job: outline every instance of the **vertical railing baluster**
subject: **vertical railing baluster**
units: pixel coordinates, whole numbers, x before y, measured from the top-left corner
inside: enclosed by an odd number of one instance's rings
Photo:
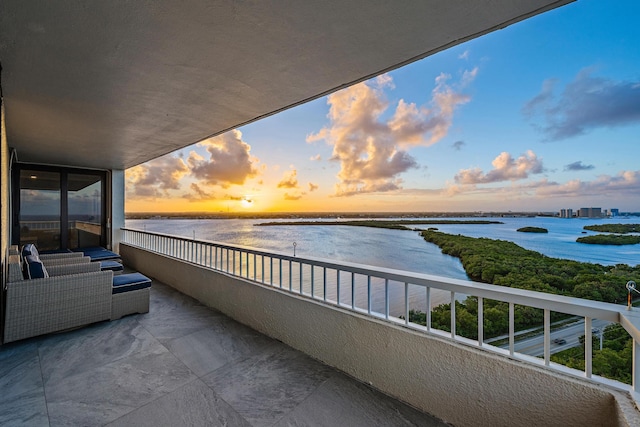
[[[389,296],[389,282],[388,278],[385,278],[385,319],[389,319],[389,309],[390,305]]]
[[[483,297],[477,297],[478,315],[478,344],[481,348],[483,346],[484,336],[484,326],[483,303]]]
[[[292,282],[292,262],[293,261],[289,260],[289,291],[291,292],[293,291]]]
[[[455,292],[451,290],[451,300],[450,305],[451,311],[450,309],[451,319],[451,338],[455,340],[456,330],[456,317],[455,296]]]
[[[351,272],[351,291],[352,309],[356,310],[355,309],[355,273],[353,272]]]
[[[368,314],[371,314],[372,304],[371,285],[371,277],[369,274],[367,277],[367,308]]]
[[[314,266],[312,265],[310,265],[311,271],[310,270],[311,280],[311,295],[312,299],[315,298],[315,283],[314,270]]]
[[[341,270],[337,269],[339,270],[336,270],[337,274],[336,283],[336,291],[337,289],[336,302],[339,307],[341,300],[340,302],[341,296],[340,295],[341,291],[340,282],[340,274]]]
[[[299,262],[299,292],[302,296],[303,292],[303,263],[301,262]]]
[[[544,309],[544,362],[546,366],[549,366],[550,360],[550,309]]]
[[[409,286],[408,282],[404,282],[405,288],[405,325],[409,325]]]
[[[263,253],[261,256],[261,281],[264,285],[265,281],[265,271],[264,260],[265,258]]]
[[[515,332],[514,307],[514,303],[509,303],[509,352],[512,357],[514,355],[515,337]]]
[[[426,287],[426,323],[427,331],[431,331],[431,289],[430,287]]]
[[[640,343],[633,338],[632,359],[632,388],[635,393],[640,393]]]
[[[585,376],[590,379],[592,375],[592,359],[593,355],[592,336],[592,319],[589,317],[585,317],[585,329],[585,339],[584,343],[585,353]]]
[[[323,267],[323,299],[326,303],[327,297],[327,280],[326,267]]]

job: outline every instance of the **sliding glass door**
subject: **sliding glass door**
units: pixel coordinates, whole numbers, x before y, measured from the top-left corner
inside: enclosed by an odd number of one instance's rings
[[[60,173],[51,171],[20,170],[20,193],[19,230],[20,236],[19,245],[34,243],[41,250],[59,249],[61,240],[61,186]]]
[[[104,246],[106,226],[105,217],[105,172],[89,171],[28,165],[19,165],[18,170],[14,177],[14,183],[19,181],[19,191],[13,194],[18,196],[14,200],[13,244],[35,243],[40,250],[62,250],[93,246]]]

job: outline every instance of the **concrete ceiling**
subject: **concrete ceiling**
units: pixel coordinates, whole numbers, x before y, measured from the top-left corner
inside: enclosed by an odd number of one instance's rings
[[[233,1],[199,0],[115,0],[101,1],[71,0],[0,0],[0,56],[8,143],[17,149],[19,161],[110,169],[124,169],[401,66],[447,48],[566,3],[572,0],[418,0],[412,1],[334,0],[312,1],[297,0]]]

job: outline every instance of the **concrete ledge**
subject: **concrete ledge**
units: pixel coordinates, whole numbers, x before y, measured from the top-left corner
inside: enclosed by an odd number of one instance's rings
[[[378,389],[385,393],[456,426],[528,426],[532,425],[559,426],[619,426],[640,425],[640,416],[629,395],[608,388],[430,335],[337,308],[191,264],[121,244],[119,253],[126,264],[188,295],[242,323],[281,341]]]

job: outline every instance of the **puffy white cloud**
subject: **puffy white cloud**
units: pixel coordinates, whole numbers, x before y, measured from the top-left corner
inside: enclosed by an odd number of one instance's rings
[[[436,78],[436,84],[429,105],[420,107],[413,103],[408,103],[403,100],[399,101],[391,117],[386,122],[380,119],[390,106],[384,95],[384,90],[393,87],[392,78],[388,75],[382,75],[372,81],[358,84],[328,96],[330,125],[307,137],[308,142],[323,140],[333,146],[332,160],[340,162],[341,168],[338,174],[339,181],[335,189],[336,195],[352,195],[362,193],[392,191],[401,188],[401,181],[397,175],[419,166],[407,150],[413,146],[434,144],[443,138],[452,124],[453,114],[457,107],[469,101],[469,97],[458,92],[447,83],[451,76],[442,74]],[[475,76],[478,70],[473,70],[462,77],[468,84]]]
[[[461,170],[455,175],[454,179],[456,183],[465,185],[474,184],[481,184],[505,181],[513,181],[528,178],[530,174],[538,174],[544,172],[542,160],[538,158],[534,152],[530,150],[516,159],[515,159],[507,152],[503,152],[492,161],[493,169],[485,174],[480,168],[467,169]]]
[[[554,79],[545,80],[540,94],[529,101],[523,108],[523,113],[532,120],[540,119],[534,124],[546,134],[549,140],[560,140],[584,134],[595,128],[610,127],[640,123],[640,81],[616,81],[591,75],[592,70],[588,68],[580,71],[574,80],[566,86],[559,96],[554,95],[558,81]]]
[[[314,161],[321,161],[322,159],[321,155],[319,154],[316,155],[309,158],[311,159],[309,160]]]
[[[284,173],[282,180],[278,183],[277,188],[298,188],[299,184],[297,178],[297,170],[293,169]]]
[[[190,171],[182,158],[171,155],[166,155],[129,169],[125,172],[128,193],[141,198],[151,198],[164,197],[168,195],[170,190],[176,190],[180,188],[180,180]]]
[[[242,133],[236,129],[222,135],[205,140],[197,145],[205,147],[210,156],[207,160],[192,150],[187,160],[192,175],[207,185],[218,185],[226,187],[232,184],[242,184],[248,179],[258,175],[259,169],[255,166],[259,161],[250,154],[250,145],[242,140]]]

